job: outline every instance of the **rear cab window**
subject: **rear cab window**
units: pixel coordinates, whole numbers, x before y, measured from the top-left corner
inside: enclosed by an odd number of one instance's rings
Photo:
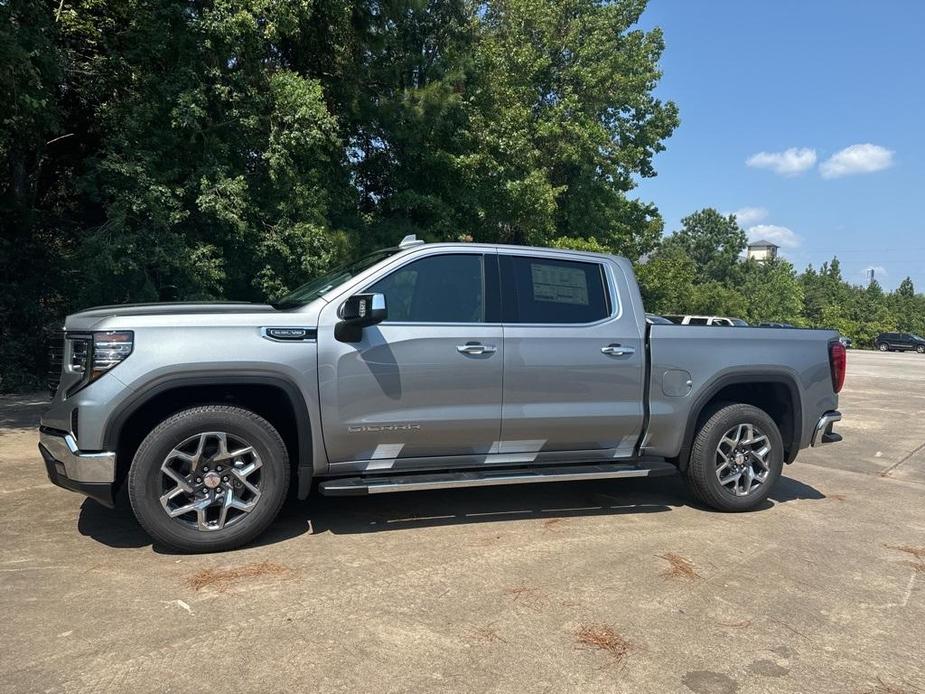
[[[603,264],[591,261],[586,262],[542,257],[499,255],[503,282],[502,311],[504,322],[526,324],[586,324],[598,322],[611,316],[613,312],[610,289]]]

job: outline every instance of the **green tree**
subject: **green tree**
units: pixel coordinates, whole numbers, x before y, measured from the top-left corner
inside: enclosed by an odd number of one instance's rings
[[[803,324],[804,290],[792,265],[784,259],[777,258],[763,262],[748,261],[742,265],[742,279],[740,287],[747,304],[745,316],[751,323],[767,322],[783,322],[799,325]]]
[[[739,225],[734,215],[723,216],[713,208],[706,208],[681,219],[682,228],[665,240],[665,245],[679,249],[692,259],[698,270],[698,278],[703,282],[714,281],[730,285],[735,282],[739,268],[739,257],[745,249],[747,241],[746,235]]]
[[[652,158],[679,122],[675,105],[655,98],[652,93],[660,75],[657,64],[664,46],[661,31],[632,29],[646,5],[642,0],[603,2],[596,0],[507,0],[486,3],[476,19],[478,38],[464,95],[467,117],[462,130],[468,143],[464,153],[451,159],[461,173],[463,186],[470,192],[466,222],[477,240],[541,244],[556,236],[593,237],[610,249],[635,259],[654,248],[661,232],[661,220],[654,207],[625,196],[634,186],[634,176],[654,176]]]
[[[691,311],[691,298],[694,294],[694,284],[698,270],[693,261],[678,248],[668,247],[657,251],[647,262],[638,264],[635,270],[642,294],[645,308],[650,312],[665,314],[683,314]]]

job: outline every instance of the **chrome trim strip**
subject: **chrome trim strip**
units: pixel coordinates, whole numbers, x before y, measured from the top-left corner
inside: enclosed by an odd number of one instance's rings
[[[596,469],[579,468],[572,472],[540,471],[519,472],[493,474],[479,473],[460,473],[447,475],[446,479],[436,479],[417,481],[403,481],[387,482],[388,478],[370,479],[368,485],[340,484],[335,480],[322,483],[322,493],[329,494],[341,491],[354,491],[365,488],[367,494],[375,494],[396,492],[475,487],[548,482],[640,477],[648,477],[654,470],[644,467],[606,470],[604,466],[597,466]]]
[[[831,424],[841,421],[843,415],[838,411],[828,411],[820,418],[813,432],[811,442],[811,446],[823,445],[827,442],[821,440],[822,436]]]
[[[112,452],[89,453],[80,451],[74,438],[71,434],[58,435],[45,431],[40,431],[40,443],[56,462],[61,463],[64,467],[67,478],[76,482],[95,483],[111,483],[115,481],[115,469],[116,454]]]

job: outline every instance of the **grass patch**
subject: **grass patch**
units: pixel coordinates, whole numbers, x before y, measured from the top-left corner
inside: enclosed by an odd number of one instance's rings
[[[630,642],[608,625],[596,624],[598,625],[582,625],[576,633],[577,640],[584,647],[602,651],[616,663],[621,663],[629,653],[631,646]]]
[[[196,591],[209,587],[214,588],[220,592],[226,591],[232,584],[249,579],[254,579],[269,576],[281,576],[286,574],[290,571],[286,566],[267,561],[226,569],[216,568],[202,569],[188,579],[187,583],[189,587]]]

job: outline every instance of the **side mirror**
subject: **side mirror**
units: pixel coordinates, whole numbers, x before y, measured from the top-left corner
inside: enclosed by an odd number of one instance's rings
[[[362,328],[377,324],[387,319],[388,315],[385,297],[382,293],[369,293],[350,296],[340,308],[338,314],[342,320],[335,325],[335,339],[342,342],[359,342],[362,338]]]

